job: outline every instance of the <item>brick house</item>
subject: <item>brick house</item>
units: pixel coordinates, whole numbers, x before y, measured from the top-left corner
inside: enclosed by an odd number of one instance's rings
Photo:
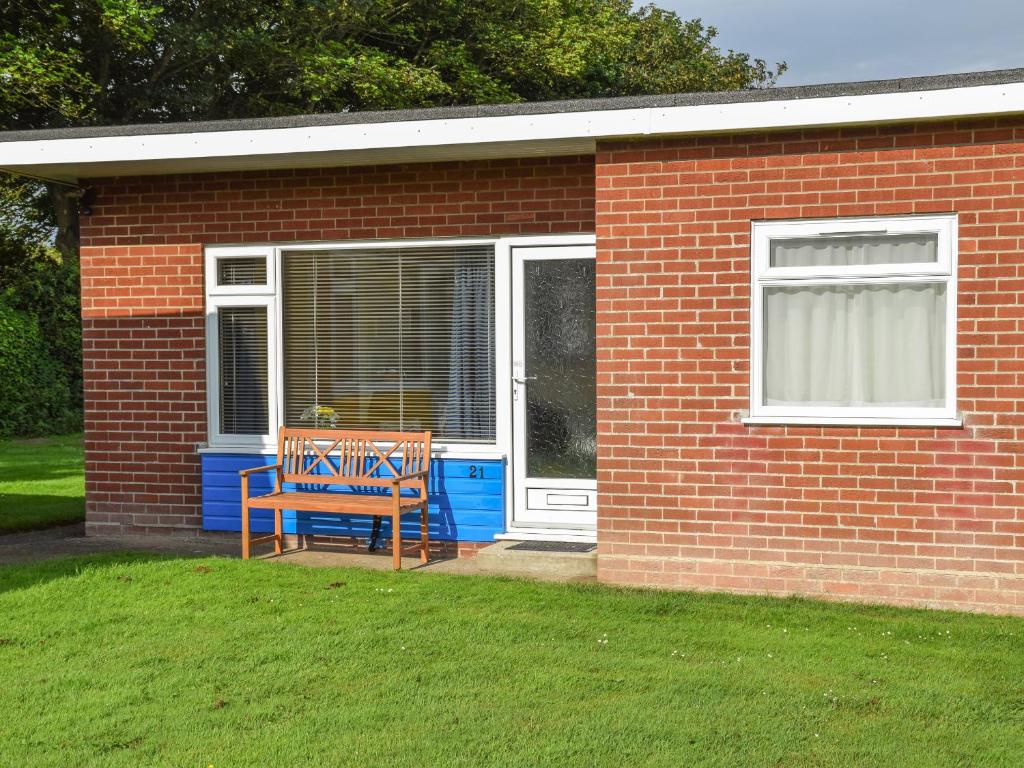
[[[828,597],[1024,614],[1024,73],[1015,71],[728,93],[0,134],[0,169],[74,183],[93,191],[81,224],[86,415],[87,525],[90,532],[194,535],[239,529],[238,469],[267,461],[279,424],[303,424],[310,407],[329,406],[344,424],[432,429],[438,448],[432,485],[431,534],[467,553],[498,538],[597,541],[599,578],[610,583]],[[285,521],[290,533],[365,535],[366,523],[292,513]]]

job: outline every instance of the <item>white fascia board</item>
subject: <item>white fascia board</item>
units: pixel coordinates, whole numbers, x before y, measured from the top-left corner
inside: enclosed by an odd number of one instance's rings
[[[649,110],[606,111],[472,118],[405,121],[400,122],[303,127],[58,139],[0,143],[0,168],[11,170],[45,169],[53,177],[83,176],[81,169],[86,167],[91,175],[103,175],[104,164],[115,165],[124,174],[126,164],[160,162],[156,172],[174,173],[175,160],[194,169],[199,160],[205,170],[266,167],[255,158],[261,158],[274,168],[291,165],[281,161],[296,155],[302,156],[304,166],[319,155],[338,165],[348,164],[342,155],[353,154],[363,165],[368,154],[380,162],[393,151],[407,161],[489,156],[484,148],[495,145],[504,146],[501,156],[517,156],[513,144],[530,144],[530,155],[547,154],[543,144],[563,145],[566,138],[586,138],[610,131],[615,135],[646,135]]]
[[[454,145],[468,146],[490,143],[555,140],[571,137],[590,137],[608,132],[626,135],[647,133],[648,110],[617,110],[619,111],[406,121],[401,122],[183,133],[44,140],[0,144],[0,166],[18,163],[38,163],[57,164],[104,160],[126,162],[156,159],[211,158],[337,151],[352,151]]]
[[[61,178],[138,173],[170,173],[180,170],[215,170],[276,167],[307,166],[318,163],[342,165],[363,164],[370,157],[382,159],[395,155],[395,162],[564,153],[568,147],[589,147],[595,140],[863,124],[1024,113],[1024,82],[924,91],[668,107],[653,107],[523,115],[400,121],[379,123],[35,140],[0,142],[0,169]]]
[[[787,100],[660,108],[651,109],[650,130],[651,135],[678,133],[693,134],[793,128],[805,128],[1000,115],[1024,112],[1024,82],[937,90]]]

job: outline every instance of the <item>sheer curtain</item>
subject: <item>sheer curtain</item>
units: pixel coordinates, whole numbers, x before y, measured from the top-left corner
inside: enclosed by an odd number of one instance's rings
[[[493,438],[494,424],[495,381],[493,309],[494,303],[493,266],[485,262],[463,262],[456,268],[453,284],[452,318],[450,336],[448,389],[445,407],[444,433],[459,435],[468,440]]]
[[[816,267],[921,263],[934,263],[937,259],[937,237],[934,233],[870,236],[849,236],[788,239],[773,242],[771,250],[771,267]]]
[[[938,407],[945,402],[946,284],[938,282],[851,282],[764,287],[764,405]],[[825,267],[936,262],[937,244],[934,233],[785,240],[772,242],[771,261],[772,267]]]
[[[940,407],[945,398],[945,317],[946,285],[937,283],[785,287],[766,287],[764,297],[764,405],[851,406],[855,405]]]

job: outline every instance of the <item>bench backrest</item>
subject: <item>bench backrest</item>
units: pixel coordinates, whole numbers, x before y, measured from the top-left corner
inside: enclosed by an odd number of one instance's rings
[[[278,461],[282,468],[282,479],[286,482],[317,485],[391,486],[393,478],[430,469],[431,432],[383,432],[367,430],[323,429],[281,427],[278,436]],[[424,477],[401,482],[402,487],[419,487],[425,498],[428,478]]]

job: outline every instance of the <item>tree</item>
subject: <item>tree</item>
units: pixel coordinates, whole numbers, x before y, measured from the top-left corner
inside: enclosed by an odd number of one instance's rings
[[[786,67],[715,47],[716,29],[653,6],[634,9],[630,0],[0,0],[0,130],[216,119],[307,113],[770,87]],[[0,295],[10,307],[31,316],[57,361],[72,368],[73,395],[80,400],[76,307],[78,211],[73,186],[0,176]]]
[[[8,177],[0,180],[0,286],[0,379],[6,379],[6,386],[0,381],[0,436],[49,429],[70,430],[80,425],[82,398],[81,335],[79,316],[78,261],[74,254],[64,256],[49,243],[56,228],[46,188],[31,180]]]
[[[0,2],[4,28],[0,35],[0,78],[7,84],[0,96],[0,112],[6,128],[240,117],[308,111],[336,111],[758,87],[771,85],[784,66],[770,67],[744,53],[722,52],[714,46],[715,29],[653,6],[633,10],[630,0],[357,0],[336,2],[244,0],[41,0],[14,2]]]
[[[628,0],[291,0],[0,0],[0,129],[159,122],[340,111],[763,87],[772,85],[784,69],[742,53],[722,52],[714,45],[715,29],[653,6],[634,9]],[[66,252],[75,248],[75,210],[66,188],[50,184],[48,205],[59,230],[58,245]]]
[[[0,263],[0,286],[7,286],[25,268],[26,260],[32,257],[39,245],[46,243],[53,233],[55,222],[51,213],[45,187],[30,179],[8,176],[0,178]]]

